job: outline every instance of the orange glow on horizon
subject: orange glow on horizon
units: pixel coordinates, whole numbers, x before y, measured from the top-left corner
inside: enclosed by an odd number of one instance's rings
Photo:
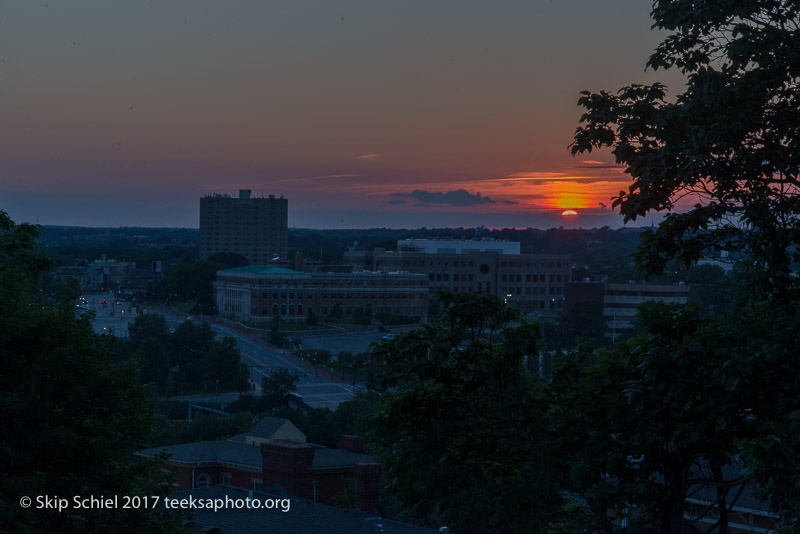
[[[566,210],[561,213],[562,216],[571,216],[578,215],[578,213],[574,210]]]

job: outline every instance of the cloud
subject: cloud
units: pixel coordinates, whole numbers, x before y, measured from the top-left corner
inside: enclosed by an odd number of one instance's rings
[[[367,160],[372,160],[377,159],[381,157],[381,153],[370,153],[372,154],[367,154],[358,156],[354,159]]]
[[[519,202],[515,201],[504,200],[503,203],[513,205],[519,204]]]
[[[507,179],[532,178],[556,178],[565,176],[565,173],[561,172],[532,171],[526,171],[522,172],[518,172],[508,175]]]
[[[494,203],[489,196],[482,196],[480,192],[473,194],[464,189],[458,189],[453,191],[449,191],[445,193],[439,192],[432,192],[421,190],[416,190],[409,194],[403,193],[395,193],[394,196],[405,197],[410,197],[425,205],[438,204],[446,204],[458,207],[462,207]]]
[[[588,184],[595,183],[609,183],[626,182],[631,179],[626,175],[620,175],[619,177],[611,176],[566,176],[558,178],[517,179],[514,183],[517,185],[526,185],[535,186],[569,182],[574,183]]]
[[[312,179],[320,179],[339,178],[354,177],[358,177],[362,175],[358,174],[331,174],[333,175],[328,175],[316,176],[309,178]]]
[[[398,198],[387,201],[389,202],[387,203],[390,204],[395,204],[393,205],[405,204],[405,200]]]
[[[603,165],[606,163],[605,162],[594,160],[583,160],[582,163],[587,164],[599,165]]]
[[[595,164],[591,165],[579,165],[574,168],[591,169],[612,169],[623,170],[625,167],[621,165],[611,164]]]

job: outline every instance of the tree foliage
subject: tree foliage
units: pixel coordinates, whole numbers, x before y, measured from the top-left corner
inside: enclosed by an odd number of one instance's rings
[[[277,368],[272,371],[270,376],[264,377],[262,383],[264,399],[270,407],[288,406],[288,397],[290,393],[296,391],[296,385],[299,379],[299,376],[292,375],[288,369],[284,368]]]
[[[38,229],[30,225],[15,225],[4,212],[0,212],[0,335],[0,359],[3,371],[0,377],[0,467],[0,524],[20,532],[167,532],[176,530],[177,520],[157,511],[143,510],[101,509],[55,511],[21,507],[18,502],[22,496],[56,495],[70,499],[75,495],[164,495],[169,488],[161,472],[148,464],[132,465],[131,453],[144,443],[153,420],[153,406],[149,391],[140,385],[135,362],[115,363],[110,340],[94,335],[89,317],[76,318],[74,300],[49,301],[30,286],[51,264],[34,249]]]
[[[528,324],[512,327],[508,324],[519,319],[516,310],[504,307],[499,299],[482,294],[460,293],[440,295],[444,310],[438,328],[427,325],[376,347],[376,358],[385,366],[377,381],[382,387],[392,391],[377,417],[374,435],[385,452],[383,458],[390,482],[389,489],[422,521],[440,507],[448,525],[457,532],[533,532],[560,508],[560,497],[555,490],[554,469],[541,457],[542,425],[540,417],[544,410],[538,399],[532,379],[523,368],[523,359],[538,352],[538,327]]]
[[[796,531],[800,510],[800,442],[797,438],[800,398],[795,378],[798,358],[795,346],[800,290],[796,269],[800,254],[800,5],[792,0],[712,1],[654,0],[652,14],[655,27],[669,33],[647,62],[652,69],[675,68],[686,76],[685,91],[671,98],[662,84],[628,86],[616,92],[584,93],[579,102],[586,110],[572,146],[573,154],[609,146],[633,182],[613,200],[627,222],[657,210],[670,212],[656,230],[646,230],[635,260],[650,274],[661,274],[674,260],[689,265],[706,256],[723,253],[740,264],[746,298],[727,317],[652,308],[640,312],[643,329],[637,337],[600,352],[579,352],[564,361],[554,377],[553,430],[570,465],[572,487],[593,504],[597,526],[611,530],[607,518],[620,518],[629,507],[635,509],[632,528],[674,533],[686,532],[682,517],[686,498],[705,488],[702,500],[710,501],[720,517],[714,529],[728,533],[728,513],[739,492],[754,492],[768,499],[770,511],[780,515],[786,531]],[[713,303],[731,303],[729,295]]]
[[[682,532],[686,498],[700,496],[704,498],[718,490],[724,495],[721,508],[724,513],[729,505],[727,496],[747,482],[735,460],[739,444],[755,435],[755,426],[737,366],[731,336],[716,323],[703,321],[695,307],[676,309],[662,303],[649,303],[639,310],[642,331],[636,338],[601,351],[580,350],[562,362],[554,374],[551,386],[553,435],[558,436],[555,445],[565,458],[571,458],[572,483],[594,508],[599,528],[608,529],[611,519],[621,520],[633,508],[632,526],[666,532]]]
[[[157,385],[161,393],[167,395],[215,389],[243,391],[249,388],[249,370],[241,360],[235,339],[229,335],[218,341],[208,324],[196,324],[185,320],[170,334],[164,315],[156,314],[140,314],[129,328],[129,340],[120,342],[118,350],[122,360],[137,356],[142,362],[142,380]]]
[[[782,299],[798,284],[791,271],[791,263],[800,259],[796,245],[800,240],[800,134],[800,4],[792,0],[770,0],[697,2],[693,0],[655,0],[652,15],[655,28],[670,32],[647,62],[654,69],[676,68],[687,77],[686,91],[670,99],[663,84],[627,86],[616,92],[583,93],[578,103],[586,109],[572,145],[572,153],[589,152],[595,148],[613,147],[613,155],[632,177],[632,185],[613,200],[627,222],[654,211],[672,211],[681,199],[696,203],[689,211],[670,213],[656,231],[647,231],[637,259],[649,272],[661,272],[668,261],[677,258],[688,264],[707,254],[726,252],[748,256],[753,293],[767,293]]]

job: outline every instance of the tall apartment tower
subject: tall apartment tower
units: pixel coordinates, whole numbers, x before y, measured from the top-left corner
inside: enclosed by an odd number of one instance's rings
[[[246,257],[251,265],[265,264],[276,257],[287,258],[288,224],[288,201],[284,197],[276,198],[273,194],[266,198],[252,198],[250,189],[241,189],[237,199],[225,194],[211,194],[200,198],[200,241],[199,256],[202,261],[219,252],[234,252]]]

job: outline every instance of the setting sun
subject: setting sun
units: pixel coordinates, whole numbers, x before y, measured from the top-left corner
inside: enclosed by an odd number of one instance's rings
[[[561,213],[562,216],[566,216],[577,215],[578,213],[574,210],[566,210]]]

